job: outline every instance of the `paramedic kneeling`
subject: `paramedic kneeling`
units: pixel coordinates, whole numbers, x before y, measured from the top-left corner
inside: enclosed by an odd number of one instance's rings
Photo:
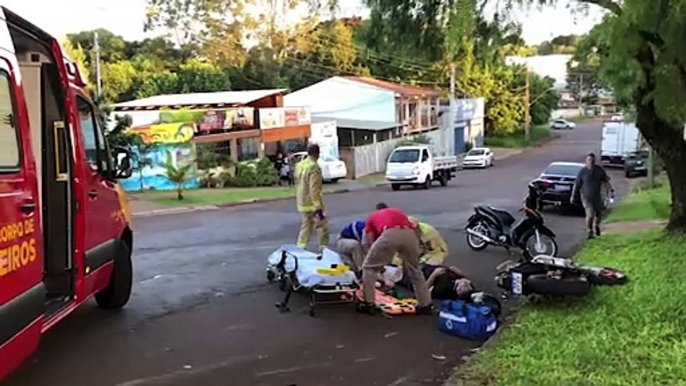
[[[363,245],[368,252],[363,263],[364,302],[357,305],[357,312],[371,313],[374,308],[375,288],[378,272],[391,262],[396,252],[401,258],[409,280],[412,284],[418,303],[416,314],[432,314],[431,298],[425,279],[419,268],[420,242],[416,228],[401,210],[394,208],[383,208],[372,213],[365,222],[365,230],[363,238]]]
[[[344,260],[358,277],[360,273],[363,261],[365,256],[362,245],[362,238],[364,233],[365,225],[365,221],[354,221],[343,228],[336,241],[336,248],[338,252]]]

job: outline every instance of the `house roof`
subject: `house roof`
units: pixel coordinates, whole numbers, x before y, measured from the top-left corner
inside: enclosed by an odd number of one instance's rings
[[[138,110],[154,110],[160,108],[169,107],[180,108],[193,106],[222,107],[241,106],[268,96],[283,93],[286,89],[270,89],[268,90],[230,91],[220,92],[159,95],[141,99],[119,103],[113,105],[115,111]]]
[[[343,119],[335,117],[325,116],[314,116],[313,114],[312,119],[313,123],[336,121],[336,126],[342,128],[373,131],[381,131],[394,128],[399,126],[399,124],[395,122],[377,121],[350,119]]]
[[[345,79],[374,86],[391,91],[406,96],[439,96],[443,94],[442,91],[433,89],[402,85],[400,84],[368,77],[346,76]]]

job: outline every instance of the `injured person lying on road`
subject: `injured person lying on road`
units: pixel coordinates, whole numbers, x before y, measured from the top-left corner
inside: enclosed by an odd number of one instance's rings
[[[472,294],[476,291],[471,281],[467,279],[460,269],[456,267],[437,266],[426,264],[421,264],[420,268],[425,278],[431,293],[431,297],[436,300],[469,300]],[[396,283],[412,290],[412,284],[406,279],[406,275],[403,274],[401,279]],[[386,285],[391,284],[386,279]],[[395,280],[400,276],[396,274]]]

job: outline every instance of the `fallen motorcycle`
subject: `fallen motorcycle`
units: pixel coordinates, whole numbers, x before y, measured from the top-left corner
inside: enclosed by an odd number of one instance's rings
[[[572,260],[544,255],[540,255],[529,259],[525,257],[521,262],[515,262],[509,261],[502,264],[498,267],[499,273],[495,276],[496,284],[510,294],[517,295],[571,296],[583,296],[590,292],[593,285],[620,285],[626,283],[628,279],[621,271],[611,268],[579,265]]]
[[[504,247],[509,251],[514,247],[520,248],[528,256],[544,255],[555,256],[559,250],[553,231],[546,227],[543,216],[538,210],[540,198],[540,193],[535,185],[529,184],[528,188],[529,193],[525,200],[524,206],[520,211],[525,211],[525,217],[515,224],[516,220],[509,212],[480,204],[474,208],[474,214],[469,218],[465,228],[468,246],[473,250],[478,251],[484,250],[489,245]]]

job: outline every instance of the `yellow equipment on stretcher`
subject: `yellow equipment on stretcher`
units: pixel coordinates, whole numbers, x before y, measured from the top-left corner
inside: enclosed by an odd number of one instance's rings
[[[350,271],[349,267],[347,265],[343,264],[334,264],[329,268],[322,268],[316,269],[316,273],[319,274],[324,275],[335,276],[343,274],[346,272]]]

